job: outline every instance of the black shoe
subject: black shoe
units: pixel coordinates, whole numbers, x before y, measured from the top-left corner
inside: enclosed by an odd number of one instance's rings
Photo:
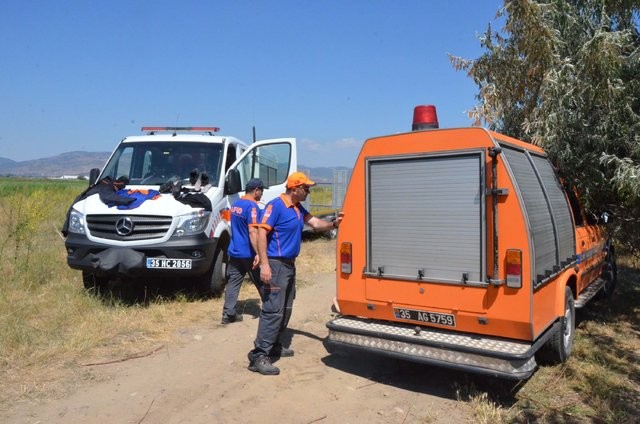
[[[220,323],[224,325],[236,322],[239,322],[243,320],[243,316],[241,314],[237,314],[233,316],[225,315],[224,314]]]
[[[248,367],[249,371],[257,372],[263,375],[278,375],[280,371],[279,368],[275,367],[271,362],[270,358],[267,356],[258,356]]]
[[[269,355],[269,356],[273,358],[290,357],[294,356],[294,350],[291,349],[280,345],[276,345],[271,351]]]
[[[174,181],[171,189],[171,194],[172,192],[173,197],[177,199],[180,195],[182,187],[182,185],[181,181],[177,180],[179,181]]]
[[[193,185],[196,183],[200,174],[199,170],[196,168],[190,172],[189,179],[190,184]]]

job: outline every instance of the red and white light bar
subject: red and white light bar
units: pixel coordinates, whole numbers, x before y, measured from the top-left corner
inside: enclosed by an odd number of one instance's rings
[[[217,132],[221,129],[218,127],[159,127],[161,126],[154,127],[146,126],[141,129],[143,131],[147,131],[151,133],[159,131],[165,131],[169,132],[170,131],[174,132],[181,131],[194,131],[207,132],[212,133]]]

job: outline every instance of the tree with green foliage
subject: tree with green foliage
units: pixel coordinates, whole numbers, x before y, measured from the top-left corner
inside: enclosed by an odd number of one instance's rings
[[[490,23],[480,42],[485,52],[477,59],[450,58],[456,69],[466,71],[479,87],[477,98],[479,102],[468,114],[478,124],[485,124],[490,128],[543,147],[565,181],[579,190],[589,211],[609,211],[614,217],[613,225],[608,227],[615,233],[617,243],[635,255],[640,255],[640,34],[638,29],[640,0],[507,0],[496,16],[505,26],[499,31],[494,31]]]

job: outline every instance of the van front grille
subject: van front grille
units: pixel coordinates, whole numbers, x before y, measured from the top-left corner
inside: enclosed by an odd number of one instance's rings
[[[156,239],[164,237],[167,233],[172,223],[172,218],[167,216],[147,216],[125,215],[87,215],[87,223],[90,234],[95,237],[112,240],[123,241],[134,241]]]

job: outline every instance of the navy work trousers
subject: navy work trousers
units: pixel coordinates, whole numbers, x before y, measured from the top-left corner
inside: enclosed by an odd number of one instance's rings
[[[281,337],[288,325],[292,312],[293,303],[296,293],[295,279],[296,275],[295,263],[291,261],[284,261],[270,258],[269,263],[272,273],[272,280],[270,285],[263,285],[262,304],[257,335],[254,344],[255,348],[250,355],[253,359],[262,356],[268,356],[274,346],[281,344]]]
[[[232,317],[236,315],[236,307],[238,298],[242,283],[246,274],[249,274],[249,277],[256,287],[262,299],[261,286],[259,272],[259,268],[252,269],[253,262],[253,258],[236,258],[230,257],[226,270],[227,282],[225,290],[225,301],[223,309],[224,316]]]

